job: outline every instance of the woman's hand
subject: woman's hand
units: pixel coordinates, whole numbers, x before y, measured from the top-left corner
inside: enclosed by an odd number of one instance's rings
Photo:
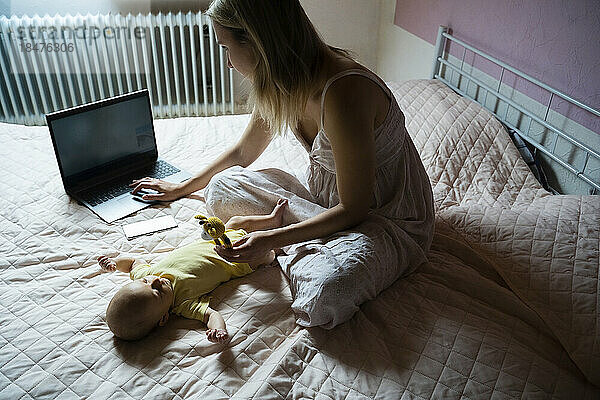
[[[168,182],[163,180],[146,177],[141,179],[133,181],[129,186],[134,188],[131,193],[134,194],[143,189],[152,189],[160,193],[152,194],[143,194],[142,199],[146,200],[169,201],[175,200],[185,195],[182,189],[183,185],[181,184]]]
[[[273,248],[273,244],[268,233],[265,231],[255,231],[244,236],[232,244],[233,248],[227,249],[222,246],[215,246],[215,250],[221,257],[230,262],[245,263],[250,263],[256,261],[263,260]]]

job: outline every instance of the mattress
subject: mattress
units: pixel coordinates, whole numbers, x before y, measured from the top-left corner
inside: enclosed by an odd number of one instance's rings
[[[129,278],[123,273],[102,273],[95,260],[98,255],[133,255],[151,262],[161,259],[166,253],[201,237],[193,215],[206,212],[201,192],[166,205],[150,207],[109,226],[65,195],[47,128],[0,124],[0,292],[0,398],[202,398],[421,399],[600,398],[600,331],[598,283],[600,202],[596,196],[550,196],[536,181],[500,124],[485,110],[433,80],[389,84],[406,116],[407,126],[430,177],[436,202],[436,232],[428,262],[408,277],[398,280],[373,300],[364,304],[351,320],[331,330],[298,327],[290,307],[292,300],[287,280],[278,267],[268,267],[221,285],[213,293],[213,307],[223,313],[232,339],[226,346],[208,342],[201,322],[177,318],[138,342],[116,341],[105,323],[105,310],[111,297]],[[198,118],[155,120],[159,155],[185,169],[198,172],[241,136],[249,115]],[[306,152],[290,133],[274,140],[251,168],[281,167],[305,183]],[[170,214],[179,222],[176,228],[127,241],[120,225]]]

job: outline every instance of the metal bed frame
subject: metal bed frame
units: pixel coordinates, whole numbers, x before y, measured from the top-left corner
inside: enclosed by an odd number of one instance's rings
[[[450,35],[448,27],[440,26],[438,32],[435,48],[431,77],[440,80],[459,94],[480,104],[497,117],[518,142],[524,141],[534,148],[534,153],[541,152],[590,186],[590,194],[600,193],[600,178],[593,178],[590,174],[590,158],[594,159],[593,163],[600,165],[600,151],[592,148],[548,121],[548,116],[554,96],[558,96],[569,103],[594,115],[600,117],[600,112],[541,82],[499,60]],[[543,119],[512,99],[501,93],[502,79],[506,70],[544,89],[550,93],[550,99]],[[501,70],[500,81],[495,89],[473,75],[473,73],[465,70],[465,57],[467,49],[472,52],[497,65]],[[570,143],[574,150],[583,152],[581,163],[576,163],[557,154],[556,149],[559,137]],[[532,122],[539,124],[543,130],[543,134],[549,133],[554,136],[550,147],[530,136]],[[452,64],[449,49],[451,41],[458,44],[464,49],[460,65]],[[518,123],[509,120],[508,115],[511,108],[518,113]],[[487,107],[487,100],[488,94],[496,97],[495,106],[491,109]],[[469,86],[472,83],[476,85],[474,95],[469,94]],[[506,104],[506,110],[503,114],[499,105],[500,101]],[[482,90],[485,94],[483,102],[479,97]],[[529,121],[525,130],[523,120]],[[468,80],[464,86],[463,77]],[[453,74],[449,78],[448,69]],[[595,175],[600,176],[596,170]],[[454,78],[457,73],[458,79]]]

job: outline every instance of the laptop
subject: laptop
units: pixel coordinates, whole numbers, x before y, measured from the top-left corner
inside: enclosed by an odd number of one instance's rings
[[[152,177],[171,182],[178,183],[190,178],[190,174],[158,158],[149,93],[147,89],[137,91],[51,113],[45,115],[66,193],[87,207],[105,221],[111,223],[155,203],[130,194],[133,187],[129,187],[133,179]]]

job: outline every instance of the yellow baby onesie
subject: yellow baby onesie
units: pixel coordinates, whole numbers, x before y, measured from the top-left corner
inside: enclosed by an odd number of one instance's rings
[[[174,298],[171,312],[184,317],[203,321],[211,297],[205,295],[210,292],[223,282],[227,281],[234,277],[240,277],[253,272],[248,263],[233,263],[226,261],[214,251],[215,242],[202,239],[173,251],[165,258],[154,266],[147,264],[137,266],[130,271],[130,279],[135,280],[150,275],[166,277],[171,281],[174,292]],[[231,229],[224,231],[233,243],[248,233],[242,229]]]

